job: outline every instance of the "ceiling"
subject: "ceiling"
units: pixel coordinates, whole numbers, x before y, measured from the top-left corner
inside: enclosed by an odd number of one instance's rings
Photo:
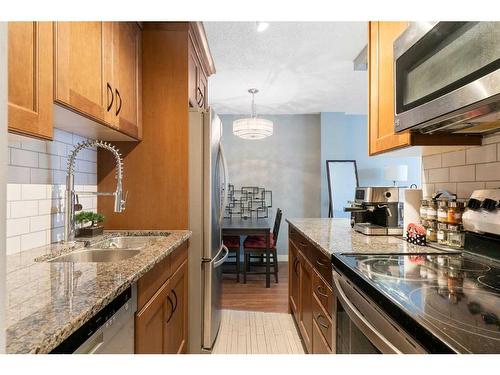
[[[367,43],[367,22],[272,22],[265,32],[256,32],[256,22],[204,22],[205,28],[217,73],[210,78],[210,105],[220,114],[249,114],[251,97],[247,90],[254,87],[260,91],[256,96],[257,112],[261,114],[294,114],[326,112],[344,112],[352,114],[367,114],[367,71],[353,71],[353,61]]]

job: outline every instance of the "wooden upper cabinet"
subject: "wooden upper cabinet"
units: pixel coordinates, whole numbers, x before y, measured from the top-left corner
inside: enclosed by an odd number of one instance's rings
[[[137,22],[115,22],[113,25],[113,42],[114,46],[113,61],[113,75],[114,101],[113,110],[116,117],[118,128],[124,132],[136,138],[140,138],[140,134],[142,126],[142,74],[141,63],[142,59],[141,42],[141,30]]]
[[[8,29],[8,130],[14,132],[51,140],[53,132],[53,27],[51,22],[9,22]]]
[[[55,22],[55,54],[56,58],[55,67],[55,101],[93,120],[114,128],[137,139],[140,138],[142,117],[141,82],[142,78],[141,63],[141,30],[136,22]]]
[[[406,146],[410,144],[410,137],[409,132],[398,134],[394,134],[394,109],[393,44],[396,38],[404,31],[408,24],[407,22],[369,22],[368,64],[369,84],[369,154],[372,155],[386,151]]]
[[[55,22],[55,54],[56,58],[55,71],[56,78],[55,91],[55,97],[56,101],[70,108],[99,121],[104,121],[107,104],[106,86],[110,77],[105,77],[104,70],[104,61],[110,57],[105,55],[111,51],[111,40],[104,38],[110,35],[109,30],[103,30],[110,25],[102,22]]]

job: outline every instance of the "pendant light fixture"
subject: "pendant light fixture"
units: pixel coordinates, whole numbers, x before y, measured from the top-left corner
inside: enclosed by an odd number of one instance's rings
[[[247,90],[252,96],[251,117],[235,120],[233,123],[233,134],[241,138],[251,140],[262,139],[272,135],[273,133],[273,122],[269,120],[257,117],[254,97],[258,90],[254,88]]]

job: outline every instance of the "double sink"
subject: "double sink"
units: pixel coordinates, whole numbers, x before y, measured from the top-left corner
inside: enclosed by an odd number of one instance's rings
[[[58,262],[85,263],[93,262],[100,263],[117,262],[134,257],[140,253],[153,239],[157,238],[166,237],[166,235],[158,235],[156,236],[116,236],[108,238],[88,246],[83,249],[74,251],[67,254],[60,255],[48,261],[52,263]]]

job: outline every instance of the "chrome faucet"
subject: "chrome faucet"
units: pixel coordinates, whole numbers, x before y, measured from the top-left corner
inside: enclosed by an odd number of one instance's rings
[[[96,195],[115,196],[114,212],[119,213],[125,211],[126,195],[123,199],[122,177],[123,179],[123,161],[121,155],[116,147],[104,141],[96,140],[87,140],[77,144],[72,151],[68,159],[66,180],[65,201],[64,241],[66,243],[73,243],[75,236],[75,211],[81,210],[81,206],[78,202],[78,195]],[[109,151],[114,155],[116,164],[116,178],[117,182],[115,192],[77,192],[74,188],[74,172],[76,156],[82,149],[96,147],[105,149]]]

